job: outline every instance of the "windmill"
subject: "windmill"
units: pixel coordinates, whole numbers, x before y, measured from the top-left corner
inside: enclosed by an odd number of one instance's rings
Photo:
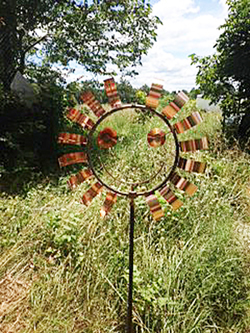
[[[194,112],[185,118],[177,121],[176,119],[188,99],[184,92],[179,92],[171,102],[161,112],[156,111],[163,88],[161,84],[152,84],[150,91],[146,99],[146,105],[128,104],[123,105],[117,92],[115,81],[111,78],[104,81],[104,86],[109,102],[110,110],[106,111],[90,91],[85,91],[80,98],[93,114],[96,120],[76,109],[72,108],[68,110],[67,118],[81,127],[87,134],[83,135],[65,132],[59,134],[58,143],[65,145],[77,145],[81,147],[82,151],[68,153],[59,157],[59,166],[63,167],[74,164],[83,164],[84,168],[69,178],[68,185],[73,188],[90,178],[91,184],[89,188],[83,195],[81,200],[84,205],[89,206],[92,200],[102,192],[106,192],[106,197],[100,209],[100,216],[103,218],[108,215],[119,197],[127,197],[130,203],[129,263],[129,275],[127,321],[127,333],[132,332],[133,267],[134,243],[135,199],[139,197],[144,197],[154,220],[158,221],[165,216],[161,203],[163,199],[171,210],[176,210],[184,204],[178,195],[179,191],[190,197],[194,195],[198,187],[183,175],[183,173],[203,173],[206,167],[205,163],[189,158],[190,153],[208,149],[208,141],[206,137],[186,140],[181,139],[181,135],[202,122],[199,112]],[[114,172],[113,167],[119,159],[119,152],[128,149],[127,155],[131,158],[119,170]],[[125,136],[120,125],[115,123],[119,118],[128,125],[132,132]],[[137,113],[147,115],[148,122],[141,125],[137,120]],[[142,158],[148,162],[142,165],[138,162]]]

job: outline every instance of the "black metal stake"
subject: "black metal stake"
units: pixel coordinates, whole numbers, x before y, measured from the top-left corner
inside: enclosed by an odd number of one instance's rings
[[[130,229],[129,250],[129,277],[128,294],[127,307],[128,305],[127,312],[127,333],[132,333],[132,312],[133,292],[133,264],[134,244],[134,199],[132,196],[130,199]]]
[[[152,194],[156,191],[162,189],[173,174],[177,166],[179,159],[179,144],[176,132],[169,122],[165,115],[159,113],[152,108],[140,105],[128,104],[111,109],[111,111],[105,113],[100,117],[92,128],[88,136],[88,141],[86,150],[87,154],[89,167],[98,182],[111,192],[130,199],[130,224],[129,255],[129,282],[128,287],[127,312],[126,333],[133,333],[132,314],[133,292],[133,267],[134,245],[134,217],[135,211],[134,202],[135,198],[144,196],[146,197]],[[175,159],[173,165],[169,170],[164,179],[158,184],[149,189],[135,191],[135,188],[137,188],[144,184],[148,184],[159,175],[162,171],[165,164],[162,164],[159,170],[154,175],[147,179],[139,182],[133,183],[122,180],[112,174],[105,166],[100,157],[99,158],[101,168],[117,183],[129,185],[131,186],[130,190],[122,191],[120,189],[105,183],[105,182],[95,168],[95,162],[96,160],[92,155],[96,156],[96,149],[94,149],[95,145],[93,144],[96,139],[94,135],[102,121],[114,113],[124,110],[130,110],[134,109],[143,111],[147,110],[162,120],[172,134],[175,142]]]

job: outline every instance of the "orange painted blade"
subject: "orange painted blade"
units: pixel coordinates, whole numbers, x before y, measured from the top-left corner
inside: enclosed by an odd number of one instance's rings
[[[89,117],[75,109],[69,109],[69,111],[67,115],[67,118],[74,122],[78,123],[80,125],[84,128],[91,129],[94,125],[95,124]]]
[[[77,145],[85,145],[87,144],[87,140],[84,136],[73,133],[59,133],[58,139],[58,143],[62,144]]]
[[[99,102],[99,101],[96,100],[95,97],[91,91],[87,91],[83,93],[80,98],[83,102],[89,106],[89,107],[94,113],[98,118],[102,116],[105,112],[105,110],[104,110]]]
[[[208,140],[205,136],[204,138],[194,140],[190,140],[178,142],[180,143],[180,147],[182,152],[194,152],[198,150],[204,150],[209,148],[208,145]]]
[[[183,202],[177,198],[171,189],[167,186],[166,186],[160,190],[160,193],[165,200],[172,206],[173,210],[176,210],[183,205]]]
[[[153,83],[151,87],[150,91],[146,99],[146,106],[151,107],[155,109],[156,109],[159,103],[159,100],[161,96],[162,88],[163,90],[163,85]]]
[[[102,191],[103,187],[99,182],[97,182],[91,186],[85,193],[82,198],[82,203],[87,206],[89,206],[89,205],[93,199],[94,198]]]
[[[121,106],[121,101],[119,96],[117,90],[115,82],[113,78],[109,78],[111,79],[104,80],[104,87],[106,92],[107,98],[108,96],[109,103],[111,106],[112,107],[116,107]]]
[[[146,201],[150,209],[150,211],[153,217],[153,219],[157,221],[161,219],[164,215],[164,213],[160,204],[157,198],[154,194],[150,195],[151,196],[146,197]]]
[[[206,168],[206,163],[196,161],[189,159],[185,159],[181,157],[179,158],[178,167],[186,171],[191,172],[204,173]]]
[[[82,183],[86,180],[90,178],[93,174],[91,170],[90,169],[87,169],[79,171],[76,175],[72,175],[68,181],[68,186],[72,189],[73,189],[77,186]]]
[[[180,176],[176,173],[172,173],[174,174],[170,177],[170,181],[173,183],[175,187],[185,192],[187,195],[191,196],[195,195],[194,194],[198,189],[198,187],[192,183],[190,182],[186,179]]]
[[[58,158],[59,165],[60,167],[64,167],[70,165],[80,163],[86,163],[87,161],[87,154],[83,152],[77,152],[73,153],[65,154]]]
[[[174,128],[175,128],[178,134],[183,133],[187,130],[188,130],[202,122],[202,119],[199,113],[200,112],[195,112],[193,113],[185,119],[181,121],[174,124]]]
[[[111,210],[114,204],[116,203],[117,199],[117,194],[116,194],[112,192],[108,192],[106,195],[106,198],[104,202],[103,206],[100,211],[100,214],[103,219]]]

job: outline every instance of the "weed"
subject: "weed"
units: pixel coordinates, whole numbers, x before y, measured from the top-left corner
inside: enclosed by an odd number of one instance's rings
[[[244,246],[235,235],[235,231],[249,222],[249,200],[247,189],[249,185],[249,156],[242,153],[235,147],[228,149],[219,147],[221,135],[218,116],[213,114],[205,115],[207,125],[196,129],[196,135],[207,134],[212,138],[212,147],[207,155],[198,154],[198,158],[205,159],[209,167],[204,175],[196,175],[194,179],[199,189],[194,198],[186,198],[179,192],[185,205],[178,211],[173,213],[165,203],[166,217],[157,223],[152,220],[143,198],[136,199],[135,249],[134,300],[133,319],[136,333],[145,333],[236,332],[245,332],[249,324],[247,316],[249,285],[249,251],[243,251]],[[128,251],[128,232],[129,206],[126,199],[120,198],[107,219],[100,219],[99,209],[104,199],[103,195],[94,199],[90,207],[86,208],[79,201],[82,194],[88,188],[88,184],[82,184],[72,193],[66,188],[67,177],[63,176],[57,184],[49,180],[27,184],[24,194],[15,195],[2,194],[0,201],[0,279],[10,276],[23,278],[29,286],[28,301],[19,302],[20,324],[20,332],[44,332],[48,333],[65,332],[123,332],[126,314]],[[117,151],[120,157],[119,162],[112,165],[114,174],[123,168],[123,161],[132,152],[128,142],[127,151]],[[121,134],[126,139],[126,119],[120,119],[118,124],[114,117],[112,126],[122,127]],[[2,317],[1,323],[8,325],[18,317]],[[153,122],[151,118],[149,129],[146,122],[141,131],[146,135]],[[139,156],[135,154],[133,163],[138,163]],[[148,159],[144,153],[143,162],[147,165]]]

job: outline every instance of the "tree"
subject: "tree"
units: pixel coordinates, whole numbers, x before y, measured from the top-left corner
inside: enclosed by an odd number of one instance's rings
[[[32,170],[39,170],[45,172],[56,168],[56,139],[59,125],[63,120],[63,110],[69,105],[70,101],[71,92],[65,84],[66,83],[58,72],[54,71],[48,66],[29,66],[27,75],[32,83],[33,88],[36,92],[36,97],[34,102],[32,108],[28,108],[19,98],[10,92],[4,91],[0,84],[0,149],[1,153],[0,162],[0,166],[1,172],[12,172]]]
[[[130,82],[125,79],[121,79],[119,83],[117,83],[117,90],[122,102],[125,103],[135,103],[136,101],[136,89],[134,88],[133,87]]]
[[[229,10],[229,16],[222,28],[224,31],[220,36],[217,42],[216,46],[220,56],[220,61],[223,61],[223,66],[221,66],[221,71],[224,76],[229,77],[234,81],[238,83],[238,90],[242,97],[250,97],[250,8],[248,0],[228,0]]]
[[[195,55],[191,55],[192,61],[198,68],[198,73],[196,78],[196,82],[204,97],[211,99],[212,102],[220,104],[223,113],[224,123],[229,118],[240,121],[244,116],[250,113],[250,13],[249,0],[227,0],[229,11],[225,24],[220,27],[222,31],[215,45],[216,51],[214,55],[201,58]]]
[[[190,98],[195,100],[200,93],[200,90],[198,89],[193,88],[189,91],[188,95]]]
[[[150,87],[146,84],[145,84],[139,89],[144,92],[148,95],[148,94],[150,91]]]
[[[60,63],[67,66],[70,60],[74,60],[85,67],[87,71],[102,74],[113,74],[115,70],[108,70],[108,64],[116,65],[119,70],[123,71],[130,66],[130,73],[135,73],[131,68],[141,63],[141,56],[146,53],[156,39],[156,29],[161,20],[151,15],[151,5],[144,0],[95,0],[91,1],[57,0],[3,0],[0,4],[0,77],[5,89],[9,88],[11,80],[17,69],[24,73],[27,56],[39,48],[43,61],[53,63]]]

